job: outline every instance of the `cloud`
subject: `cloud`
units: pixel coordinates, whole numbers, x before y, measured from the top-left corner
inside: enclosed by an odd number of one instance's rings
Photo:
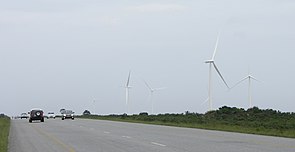
[[[126,9],[130,11],[145,12],[169,12],[182,11],[187,9],[187,7],[181,5],[175,4],[143,4],[145,5],[131,6]]]

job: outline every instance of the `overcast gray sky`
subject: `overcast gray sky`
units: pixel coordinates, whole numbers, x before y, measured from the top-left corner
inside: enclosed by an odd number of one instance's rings
[[[125,85],[129,70],[131,70],[130,113],[138,113],[144,111],[150,112],[149,91],[140,78],[144,78],[152,87],[166,87],[166,89],[154,93],[155,113],[180,113],[186,110],[201,113],[206,112],[209,108],[208,103],[204,103],[208,96],[208,65],[203,62],[212,57],[217,34],[221,30],[220,40],[215,61],[227,82],[231,86],[247,75],[249,68],[252,75],[263,82],[253,82],[253,105],[263,108],[271,108],[282,111],[295,112],[295,69],[295,1],[291,0],[189,0],[183,1],[177,0],[113,0],[109,1],[93,0],[0,0],[0,113],[15,115],[28,111],[32,108],[37,107],[50,111],[58,112],[60,108],[73,109],[78,115],[86,109],[98,114],[125,113],[125,89],[120,86]],[[248,108],[247,91],[248,87],[246,81],[229,92],[214,70],[213,75],[213,108],[216,109],[224,105]]]

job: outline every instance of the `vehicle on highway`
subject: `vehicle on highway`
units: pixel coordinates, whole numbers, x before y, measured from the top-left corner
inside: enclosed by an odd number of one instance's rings
[[[25,118],[23,119],[28,119],[29,117],[27,113],[22,113],[20,117],[21,119]]]
[[[71,110],[63,110],[61,114],[62,114],[62,120],[66,119],[70,119],[74,120],[74,112]]]
[[[55,116],[54,112],[48,112],[47,117],[47,119],[51,118],[55,119],[56,116]]]
[[[35,120],[41,120],[39,121],[44,122],[44,113],[42,109],[33,109],[29,112],[30,114],[29,121],[30,123]]]

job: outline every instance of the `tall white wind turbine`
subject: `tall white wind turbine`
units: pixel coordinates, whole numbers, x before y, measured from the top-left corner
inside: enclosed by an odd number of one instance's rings
[[[150,91],[150,101],[152,105],[151,113],[154,114],[154,105],[153,96],[154,92],[159,90],[166,89],[165,87],[157,88],[153,88],[144,80],[143,80],[145,84],[148,88]]]
[[[246,80],[248,80],[248,96],[249,108],[253,107],[252,106],[252,92],[251,88],[252,82],[251,84],[252,80],[251,82],[252,79],[256,81],[260,82],[260,81],[256,79],[256,78],[251,75],[250,76],[250,72],[248,72],[248,76],[247,76],[238,82],[232,87],[231,88],[231,89],[235,87],[241,83]]]
[[[130,80],[131,72],[130,70],[129,72],[126,84],[124,87],[126,92],[124,93],[126,93],[125,96],[126,107],[127,115],[129,112],[129,104],[128,106],[129,102],[129,89],[132,87],[128,84],[130,84]]]
[[[209,106],[209,110],[212,110],[212,64],[214,68],[220,77],[223,81],[224,83],[227,87],[229,90],[229,87],[226,82],[225,80],[218,69],[215,63],[215,61],[214,61],[217,49],[219,40],[219,34],[218,34],[215,46],[214,52],[212,58],[210,60],[206,60],[205,63],[209,64],[209,85],[208,96]]]

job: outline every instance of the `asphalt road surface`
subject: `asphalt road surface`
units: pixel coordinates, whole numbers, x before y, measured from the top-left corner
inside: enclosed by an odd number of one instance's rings
[[[295,139],[262,136],[234,133],[183,128],[160,126],[119,122],[79,119],[72,120],[50,119],[45,119],[45,123],[37,122],[29,123],[28,120],[12,120],[8,151],[11,152],[295,152]]]

